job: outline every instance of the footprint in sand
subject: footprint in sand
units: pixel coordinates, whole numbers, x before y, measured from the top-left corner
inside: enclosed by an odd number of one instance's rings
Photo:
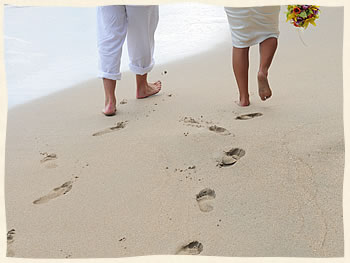
[[[45,157],[39,162],[43,163],[48,161],[57,159],[57,155],[54,153],[49,153],[45,152],[43,153],[39,153]]]
[[[226,152],[224,152],[224,156],[221,159],[221,160],[218,165],[222,167],[223,166],[229,166],[234,164],[241,158],[245,155],[245,150],[244,150],[240,148],[232,148],[232,149]]]
[[[94,136],[99,136],[109,133],[116,131],[117,131],[126,127],[128,121],[121,121],[123,122],[119,122],[114,126],[110,127],[103,130],[95,133],[91,135]]]
[[[209,126],[209,130],[223,135],[230,135],[231,133],[226,129],[222,127],[215,125],[211,125],[213,126]]]
[[[33,202],[33,204],[41,204],[49,202],[49,201],[58,197],[64,195],[69,192],[72,188],[73,184],[73,181],[68,181],[60,186],[55,188],[49,193],[46,195],[41,197]]]
[[[120,101],[120,105],[121,104],[124,105],[122,104],[127,104],[127,99],[124,99]]]
[[[58,165],[54,163],[48,163],[45,167],[49,169],[53,169],[58,167]]]
[[[181,247],[176,253],[176,254],[181,255],[196,255],[200,254],[203,250],[203,244],[197,241],[193,241],[188,244],[184,246]]]
[[[7,232],[7,247],[6,256],[9,257],[14,257],[14,252],[11,248],[11,246],[14,241],[15,229],[11,229],[11,230]]]
[[[184,125],[200,128],[207,127],[209,130],[222,135],[229,135],[231,134],[228,130],[224,128],[213,124],[213,122],[203,120],[203,116],[201,116],[201,118],[197,120],[195,118],[189,117],[185,117],[179,120],[186,124]]]
[[[199,127],[198,128],[203,127],[204,126],[200,124],[200,121],[195,119],[191,117],[185,117],[180,120],[181,121],[185,124],[189,126]]]
[[[7,232],[7,245],[9,245],[13,243],[14,241],[15,229],[11,229],[11,230]]]
[[[244,114],[236,117],[235,119],[238,120],[247,120],[257,117],[264,115],[261,113],[257,113],[259,112],[256,113]]]
[[[210,200],[215,199],[216,196],[215,191],[209,188],[206,188],[202,190],[196,195],[196,199],[198,203],[199,207],[202,212],[209,212],[213,210],[215,208],[210,204]]]

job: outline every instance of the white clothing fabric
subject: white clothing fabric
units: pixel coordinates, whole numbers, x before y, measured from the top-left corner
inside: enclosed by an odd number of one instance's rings
[[[121,80],[120,66],[121,62],[122,47],[127,35],[127,43],[130,63],[128,67],[136,74],[143,75],[151,71],[154,65],[153,53],[154,51],[154,35],[159,19],[159,6],[144,6],[122,5],[114,5],[110,6],[103,6],[97,7],[97,43],[99,55],[99,77],[115,80]]]
[[[279,37],[279,20],[280,6],[263,6],[261,7],[253,7],[241,8],[225,7],[230,29],[231,30],[232,44],[234,47],[241,48],[249,47],[262,42],[267,39],[272,37],[277,38]]]

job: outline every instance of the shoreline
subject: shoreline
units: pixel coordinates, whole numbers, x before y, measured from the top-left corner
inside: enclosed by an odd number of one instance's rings
[[[55,258],[130,257],[148,255],[200,254],[206,256],[277,257],[342,257],[344,253],[342,197],[344,170],[343,104],[341,31],[329,31],[328,41],[318,43],[323,31],[340,24],[334,20],[329,25],[321,26],[317,34],[312,30],[308,36],[317,44],[311,49],[303,48],[298,38],[287,38],[293,30],[283,23],[279,47],[269,75],[273,97],[264,103],[258,98],[255,72],[258,64],[258,47],[252,48],[250,79],[251,106],[242,109],[234,104],[237,92],[231,67],[231,43],[224,43],[205,53],[161,66],[155,66],[150,80],[162,77],[163,89],[159,95],[142,100],[135,100],[134,75],[129,72],[125,73],[117,89],[118,100],[127,99],[127,104],[118,105],[117,116],[106,118],[100,113],[103,101],[102,83],[95,79],[9,111],[6,147],[6,174],[5,178],[7,230],[15,229],[8,251],[15,257]],[[241,149],[237,162],[231,166],[219,166],[224,153],[233,148]],[[340,17],[341,9],[324,8],[323,17]],[[302,57],[313,57],[301,66],[294,57],[297,52]],[[236,119],[241,115],[259,113],[245,120]],[[295,76],[302,76],[303,81],[295,85]],[[166,69],[167,75],[160,75]]]
[[[41,7],[29,11],[25,8],[5,10],[4,24],[5,50],[7,77],[7,82],[10,108],[20,103],[58,91],[70,86],[76,85],[85,80],[97,76],[98,72],[98,56],[96,42],[95,8],[51,7]],[[229,33],[226,21],[221,8],[191,3],[182,3],[160,6],[160,11],[162,17],[156,32],[156,45],[155,60],[158,65],[175,61],[180,57],[184,57],[206,51],[220,42],[224,42]],[[124,72],[129,70],[128,51],[124,44],[120,71]],[[182,41],[182,33],[185,29],[192,37]],[[206,34],[200,34],[202,22],[206,27]],[[198,45],[204,41],[207,45]],[[55,27],[55,33],[50,29]],[[82,17],[78,21],[76,17]],[[177,44],[181,40],[181,46]],[[191,19],[186,20],[189,15]]]

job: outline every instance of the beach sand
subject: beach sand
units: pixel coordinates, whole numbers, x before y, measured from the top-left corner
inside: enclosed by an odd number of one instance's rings
[[[258,46],[251,49],[250,78],[251,106],[242,109],[233,102],[237,99],[237,90],[231,67],[231,47],[229,38],[208,52],[169,64],[155,66],[149,80],[163,80],[163,89],[159,95],[141,100],[135,100],[134,75],[127,71],[118,85],[117,93],[119,102],[117,116],[105,118],[101,113],[103,102],[103,91],[101,79],[88,80],[74,87],[14,108],[9,111],[6,147],[6,162],[5,191],[8,240],[8,256],[38,258],[120,257],[148,255],[183,254],[217,256],[342,257],[343,251],[342,193],[344,165],[343,106],[342,85],[342,48],[343,8],[322,8],[322,16],[317,27],[308,29],[302,36],[309,46],[304,46],[291,26],[282,20],[279,46],[269,76],[273,94],[272,98],[265,102],[260,101],[257,91],[256,71],[258,64]],[[235,148],[239,158],[233,165],[220,166],[222,159],[228,151]]]

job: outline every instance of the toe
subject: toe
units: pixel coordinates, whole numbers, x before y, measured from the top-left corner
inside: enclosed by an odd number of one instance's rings
[[[160,80],[159,82],[158,80],[155,84],[156,88],[160,90],[162,85],[161,84]]]

